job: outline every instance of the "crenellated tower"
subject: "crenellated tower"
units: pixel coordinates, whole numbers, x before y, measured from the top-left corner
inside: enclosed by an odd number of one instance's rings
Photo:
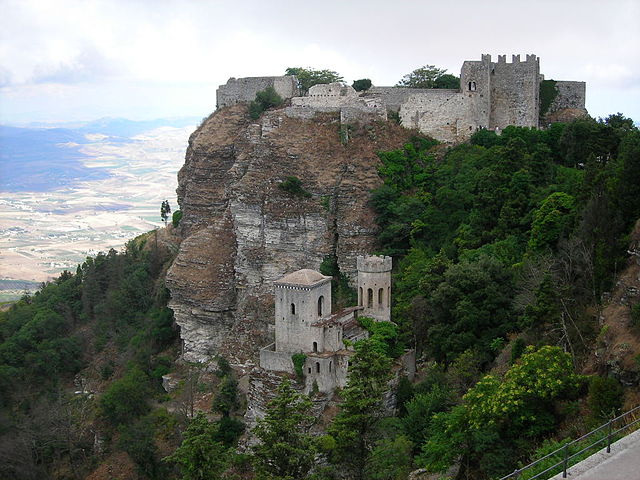
[[[363,308],[359,315],[371,317],[379,321],[390,321],[391,278],[392,258],[387,256],[357,256],[357,262],[358,294],[358,305]]]

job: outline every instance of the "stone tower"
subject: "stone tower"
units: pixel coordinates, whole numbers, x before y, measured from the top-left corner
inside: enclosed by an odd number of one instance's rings
[[[308,269],[303,269],[287,275],[275,282],[275,336],[276,340],[275,351],[280,352],[304,352],[317,351],[322,341],[321,335],[322,331],[312,326],[318,319],[331,314],[331,277],[323,275],[316,271]]]
[[[359,315],[371,317],[379,321],[390,321],[391,276],[392,262],[391,257],[385,256],[357,256],[358,284],[358,305],[364,307]]]

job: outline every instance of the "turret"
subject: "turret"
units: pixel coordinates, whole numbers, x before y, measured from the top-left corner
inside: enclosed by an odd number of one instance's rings
[[[358,284],[358,305],[364,307],[359,315],[371,317],[379,321],[390,321],[391,280],[392,258],[387,256],[357,256]]]

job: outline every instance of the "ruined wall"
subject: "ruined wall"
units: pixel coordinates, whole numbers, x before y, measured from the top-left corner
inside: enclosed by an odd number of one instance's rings
[[[341,124],[367,124],[376,121],[387,121],[387,109],[385,104],[380,99],[374,98],[369,99],[359,99],[352,105],[343,106],[340,110],[340,120]]]
[[[337,108],[354,103],[358,98],[358,93],[350,86],[344,85],[338,82],[327,84],[320,84],[312,86],[306,96],[292,98],[291,103],[292,106],[326,107],[333,107]]]
[[[237,79],[233,77],[229,79],[225,85],[220,85],[216,92],[217,102],[217,108],[229,106],[241,102],[249,102],[255,100],[256,93],[269,87],[273,87],[276,91],[283,99],[287,99],[291,98],[298,93],[297,84],[297,80],[295,76],[268,76],[266,77],[249,77]]]
[[[295,374],[295,370],[291,356],[293,355],[289,352],[275,352],[275,342],[260,350],[260,367],[265,370],[283,372]]]
[[[458,142],[466,140],[476,131],[478,124],[470,115],[469,98],[456,90],[434,89],[422,94],[412,96],[401,106],[400,115],[402,125],[408,128],[416,128],[442,142]]]
[[[520,61],[520,55],[512,55],[512,63],[506,63],[506,55],[498,55],[498,63],[492,63],[490,76],[491,90],[491,108],[489,128],[493,129],[497,128],[502,129],[509,125],[532,127],[537,127],[539,118],[539,59],[534,55],[527,55],[525,61]]]
[[[402,104],[406,102],[411,96],[418,94],[433,91],[430,89],[420,89],[404,87],[377,87],[373,86],[362,95],[366,98],[371,97],[380,98],[384,103],[389,111],[399,112]]]
[[[557,95],[549,108],[549,112],[570,108],[571,109],[585,109],[586,86],[586,82],[572,81],[556,81]]]

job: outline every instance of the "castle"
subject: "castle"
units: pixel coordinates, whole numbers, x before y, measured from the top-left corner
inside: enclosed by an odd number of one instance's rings
[[[285,116],[297,118],[311,118],[318,112],[339,112],[341,124],[365,123],[377,120],[386,120],[389,112],[397,113],[403,126],[416,129],[443,142],[455,143],[467,140],[478,129],[500,130],[510,125],[536,128],[540,126],[540,86],[544,78],[540,73],[539,57],[527,54],[525,60],[521,60],[519,55],[513,55],[511,63],[506,61],[506,55],[498,55],[498,62],[492,62],[491,55],[482,55],[480,61],[465,61],[461,68],[460,89],[419,89],[403,87],[373,87],[364,92],[356,92],[352,87],[338,83],[314,85],[304,97],[300,94],[295,76],[232,78],[217,90],[217,108],[254,100],[257,92],[271,86],[284,99],[291,104],[284,109]],[[585,114],[585,82],[567,81],[555,81],[555,96],[545,113],[546,117],[559,121]]]
[[[295,373],[293,354],[304,354],[304,364],[301,369],[305,379],[305,393],[312,391],[329,392],[346,385],[349,359],[353,352],[352,343],[369,335],[359,324],[357,319],[359,315],[373,318],[378,321],[390,321],[391,279],[392,257],[358,256],[357,261],[357,275],[358,305],[332,313],[331,278],[311,269],[303,269],[289,274],[274,282],[275,292],[275,342],[260,350],[260,366],[266,370]]]

